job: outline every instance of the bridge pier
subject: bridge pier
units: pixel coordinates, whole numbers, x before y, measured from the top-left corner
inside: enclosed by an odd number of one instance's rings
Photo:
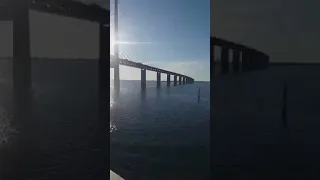
[[[14,120],[19,123],[25,123],[24,121],[29,119],[31,95],[31,61],[30,44],[29,13],[28,2],[19,1],[14,5],[13,20],[13,72],[14,110]]]
[[[141,89],[144,90],[146,89],[146,69],[141,69]]]
[[[31,64],[30,41],[29,16],[28,2],[19,1],[14,5],[13,18],[13,89],[14,111],[14,123],[19,131],[24,131],[27,126],[32,122],[27,120],[31,120],[30,116],[31,102],[31,86],[32,88],[31,79]],[[25,132],[21,133],[24,134]]]
[[[233,72],[238,73],[240,70],[240,52],[237,50],[233,50],[233,59],[232,63],[233,67]]]
[[[249,64],[249,70],[254,70],[255,65],[254,56],[254,52],[250,51],[248,54]]]
[[[117,94],[120,90],[120,75],[119,64],[117,64],[114,68],[114,90]]]
[[[242,51],[242,71],[245,72],[249,70],[249,66],[248,68],[249,64],[249,61],[248,56],[246,51]]]
[[[33,140],[33,120],[31,116],[32,104],[32,95],[31,70],[32,66],[31,65],[30,38],[29,2],[27,1],[15,1],[12,7],[13,27],[13,67],[12,71],[13,75],[13,120],[12,124],[15,128],[22,136],[19,137],[19,143],[15,144],[17,145],[16,149],[12,152],[14,156],[10,161],[17,162],[22,162],[20,163],[15,163],[17,171],[13,173],[9,171],[5,175],[11,177],[8,179],[22,179],[30,169],[28,169],[33,160],[32,152],[34,147]],[[1,167],[0,171],[3,173],[5,169]]]
[[[186,84],[186,77],[183,77],[183,84]]]
[[[177,77],[178,76],[174,75],[174,86],[178,85],[177,84]]]
[[[108,93],[107,95],[104,93],[108,92],[108,87],[110,90],[110,85],[107,83],[109,79],[109,74],[108,66],[110,54],[110,52],[106,51],[106,49],[110,49],[110,28],[101,23],[100,26],[100,31],[99,44],[100,42],[99,49],[99,93],[100,97],[99,98],[102,102],[103,100],[102,99],[106,100],[106,103],[109,98],[109,97]]]
[[[180,75],[179,77],[179,85],[181,85],[182,81],[182,77]]]
[[[252,70],[252,56],[249,51],[247,54],[248,67],[247,65],[248,69],[248,71]]]
[[[252,70],[256,70],[259,69],[259,58],[258,54],[254,51],[251,53],[251,57],[252,63],[251,61],[252,65]]]
[[[161,86],[161,73],[159,72],[157,72],[157,88],[160,88]]]
[[[226,47],[222,47],[221,54],[221,71],[222,69],[221,73],[223,74],[227,74],[229,71],[229,49]]]
[[[214,71],[215,69],[215,45],[212,43],[210,43],[210,55],[211,63],[213,64],[213,68],[210,69],[210,71],[214,72],[212,73],[213,75],[215,71]]]
[[[171,84],[170,77],[172,75],[168,74],[167,74],[167,87],[170,87],[170,82]]]

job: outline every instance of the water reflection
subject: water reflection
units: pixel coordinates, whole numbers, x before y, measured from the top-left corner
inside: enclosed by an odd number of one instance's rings
[[[169,95],[170,93],[171,88],[167,86],[166,91],[166,95]]]
[[[156,92],[157,94],[157,98],[161,97],[161,88],[157,88]]]
[[[146,100],[147,90],[143,89],[141,91],[141,100],[144,101]]]

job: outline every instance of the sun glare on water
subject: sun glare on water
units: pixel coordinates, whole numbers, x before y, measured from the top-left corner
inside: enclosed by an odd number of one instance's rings
[[[117,129],[113,121],[114,120],[110,120],[110,132],[113,132],[117,130]],[[110,94],[110,109],[113,107],[115,102],[114,101],[111,96]]]

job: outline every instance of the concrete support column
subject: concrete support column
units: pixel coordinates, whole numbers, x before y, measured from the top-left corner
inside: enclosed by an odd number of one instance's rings
[[[240,52],[237,50],[233,50],[233,62],[232,60],[233,72],[234,72],[238,73],[240,70]]]
[[[27,1],[15,1],[13,8],[13,88],[14,110],[14,123],[20,131],[20,128],[26,128],[31,123],[32,119],[30,118],[31,94],[31,64],[30,41],[29,16],[29,10]],[[22,131],[23,136],[26,135]]]
[[[141,88],[142,90],[146,89],[146,69],[141,69]]]
[[[255,68],[256,70],[261,69],[261,63],[260,54],[256,52],[255,54],[254,52],[254,58],[253,59],[255,66]]]
[[[178,76],[174,75],[174,86],[178,85],[177,84],[177,77]]]
[[[226,74],[229,72],[229,49],[225,47],[222,47],[221,56],[221,73]]]
[[[254,64],[253,59],[254,59],[252,51],[249,51],[248,54],[248,70],[250,71],[254,69]]]
[[[14,144],[17,146],[10,152],[13,156],[9,160],[14,163],[14,167],[8,161],[8,168],[0,167],[1,176],[6,177],[9,179],[21,179],[26,176],[32,169],[29,168],[33,166],[35,156],[33,154],[35,145],[32,137],[37,136],[34,124],[34,120],[31,115],[32,105],[31,101],[32,101],[31,64],[30,40],[29,15],[29,1],[20,0],[20,1],[15,0],[12,7],[13,27],[13,67],[12,71],[13,75],[13,118],[12,125],[19,133],[19,143]],[[13,172],[9,171],[13,168],[16,170]],[[6,174],[4,170],[9,170]]]
[[[170,87],[171,81],[170,80],[170,76],[172,75],[168,74],[167,75],[167,86]]]
[[[253,59],[254,61],[254,54],[251,50],[248,54],[249,64],[249,69],[250,71],[253,70],[255,65]]]
[[[210,46],[210,61],[213,65],[211,69],[209,70],[213,72],[212,75],[214,73],[215,67],[215,46],[211,41]]]
[[[262,59],[263,63],[262,68],[264,69],[268,68],[269,62],[269,57],[266,55],[262,55],[263,57],[262,56],[263,61]]]
[[[182,81],[182,77],[180,75],[179,77],[179,85],[181,85]]]
[[[110,27],[106,26],[107,25],[100,24],[100,32],[99,43],[100,41],[99,50],[99,97],[98,102],[99,100],[98,118],[97,125],[98,129],[96,129],[95,134],[93,145],[93,149],[99,149],[103,152],[110,154],[110,150],[106,145],[105,139],[110,138],[110,134],[107,130],[110,126],[109,120],[105,120],[110,118],[109,112],[110,108],[110,82],[109,84],[110,78]],[[119,89],[114,93],[117,97],[119,94]],[[106,161],[109,161],[111,158],[107,157]]]
[[[191,78],[187,78],[187,84],[191,84],[192,82],[191,83]]]
[[[183,77],[183,84],[186,84],[186,77]]]
[[[99,44],[100,42],[99,49],[99,95],[100,95],[99,99],[102,103],[105,99],[107,103],[107,101],[110,97],[107,92],[110,90],[110,83],[108,86],[109,76],[109,67],[108,63],[110,63],[110,52],[107,50],[110,49],[110,28],[101,24],[100,25],[100,31]]]
[[[242,51],[242,71],[245,72],[249,70],[249,64],[248,53],[246,51]]]
[[[159,72],[157,72],[157,88],[160,88],[161,86],[161,73]]]
[[[120,90],[120,74],[119,65],[117,62],[117,64],[114,68],[114,88],[115,92],[119,92]]]

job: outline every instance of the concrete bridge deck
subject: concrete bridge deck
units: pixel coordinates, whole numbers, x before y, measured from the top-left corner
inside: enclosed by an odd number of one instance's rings
[[[171,83],[171,82],[170,78],[172,74],[174,77],[174,86],[176,86],[179,81],[179,85],[182,84],[190,84],[194,82],[194,79],[185,75],[154,67],[140,63],[128,60],[129,59],[124,59],[120,58],[116,59],[114,56],[110,56],[110,68],[114,68],[114,87],[117,92],[119,91],[120,87],[120,80],[119,75],[120,71],[119,69],[119,65],[122,65],[141,69],[141,89],[146,89],[146,70],[153,71],[157,73],[157,88],[160,88],[161,84],[161,73],[167,74],[167,87],[170,87]],[[107,65],[106,63],[105,66]],[[179,78],[178,80],[176,79]]]
[[[122,65],[136,68],[145,69],[151,71],[167,74],[173,75],[181,77],[193,79],[190,77],[188,77],[188,76],[173,72],[158,68],[146,65],[145,65],[141,63],[136,62],[125,59],[123,59],[119,58],[119,62],[116,61],[113,56],[110,56],[110,68],[114,68],[118,64]]]

